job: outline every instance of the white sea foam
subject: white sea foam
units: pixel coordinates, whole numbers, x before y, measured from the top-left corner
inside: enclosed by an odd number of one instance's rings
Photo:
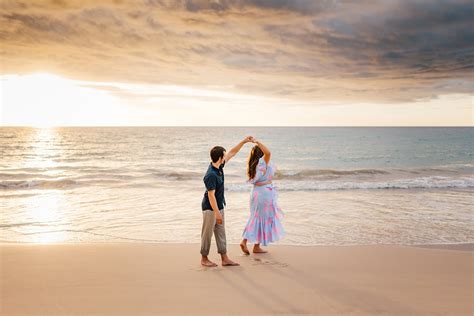
[[[336,190],[357,190],[361,189],[365,190],[384,189],[435,189],[458,188],[474,188],[474,178],[470,177],[455,178],[435,177],[420,177],[422,178],[402,179],[384,182],[366,182],[344,181],[275,181],[275,185],[279,191],[313,191]],[[251,185],[232,183],[225,186],[228,191],[250,191]]]

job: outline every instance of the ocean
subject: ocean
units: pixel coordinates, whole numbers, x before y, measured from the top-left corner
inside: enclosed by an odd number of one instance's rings
[[[474,128],[298,127],[78,127],[42,128],[0,127],[0,242],[28,243],[134,242],[199,243],[202,217],[201,202],[204,191],[202,178],[209,164],[209,149],[218,144],[229,150],[247,135],[253,135],[269,147],[278,170],[274,183],[279,195],[279,203],[284,213],[283,223],[287,235],[278,243],[287,245],[421,244],[474,243],[473,206],[474,178]],[[252,144],[248,144],[225,166],[226,184],[226,230],[228,243],[238,243],[249,214],[249,196],[251,188],[246,182],[246,160]]]

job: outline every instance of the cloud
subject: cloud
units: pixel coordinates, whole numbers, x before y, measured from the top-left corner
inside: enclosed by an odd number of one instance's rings
[[[268,96],[298,100],[314,100],[332,102],[403,102],[455,93],[472,93],[474,87],[473,78],[474,54],[473,9],[470,1],[453,0],[413,1],[392,0],[380,2],[367,0],[358,1],[252,0],[183,0],[179,1],[147,0],[140,2],[112,1],[35,1],[27,2],[4,0],[0,5],[1,73],[27,73],[33,71],[46,71],[81,80],[190,86],[190,87],[215,85],[232,87],[230,92]]]
[[[335,7],[339,1],[331,0],[322,0],[318,1],[310,0],[212,0],[191,0],[179,1],[152,1],[152,3],[161,5],[170,8],[180,8],[182,7],[191,12],[206,11],[212,11],[221,12],[235,9],[256,8],[266,10],[277,10],[297,12],[301,14],[314,14],[322,12]]]

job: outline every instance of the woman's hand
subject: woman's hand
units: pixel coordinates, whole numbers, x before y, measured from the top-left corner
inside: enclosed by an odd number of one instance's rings
[[[256,143],[260,148],[263,151],[264,155],[264,159],[267,165],[269,163],[271,154],[270,150],[264,145],[260,142],[258,140],[254,139],[254,143]]]
[[[261,186],[269,184],[272,184],[272,181],[271,180],[267,180],[269,181],[259,182],[255,183],[256,186]]]
[[[228,152],[225,154],[224,159],[224,160],[226,163],[230,161],[230,159],[238,153],[245,143],[250,142],[253,137],[251,136],[247,136],[242,140],[234,147]]]

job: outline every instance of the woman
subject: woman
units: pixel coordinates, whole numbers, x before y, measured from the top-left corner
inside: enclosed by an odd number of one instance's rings
[[[250,253],[247,247],[247,242],[254,243],[253,253],[266,253],[267,251],[261,248],[260,243],[265,246],[269,243],[274,242],[284,235],[284,230],[280,221],[282,214],[281,210],[277,204],[277,193],[272,184],[272,180],[276,168],[270,160],[271,154],[267,147],[255,139],[251,141],[256,144],[252,149],[248,161],[247,175],[249,183],[253,184],[250,200],[250,210],[251,214],[243,233],[243,239],[240,245],[242,250],[245,254],[249,255]]]

